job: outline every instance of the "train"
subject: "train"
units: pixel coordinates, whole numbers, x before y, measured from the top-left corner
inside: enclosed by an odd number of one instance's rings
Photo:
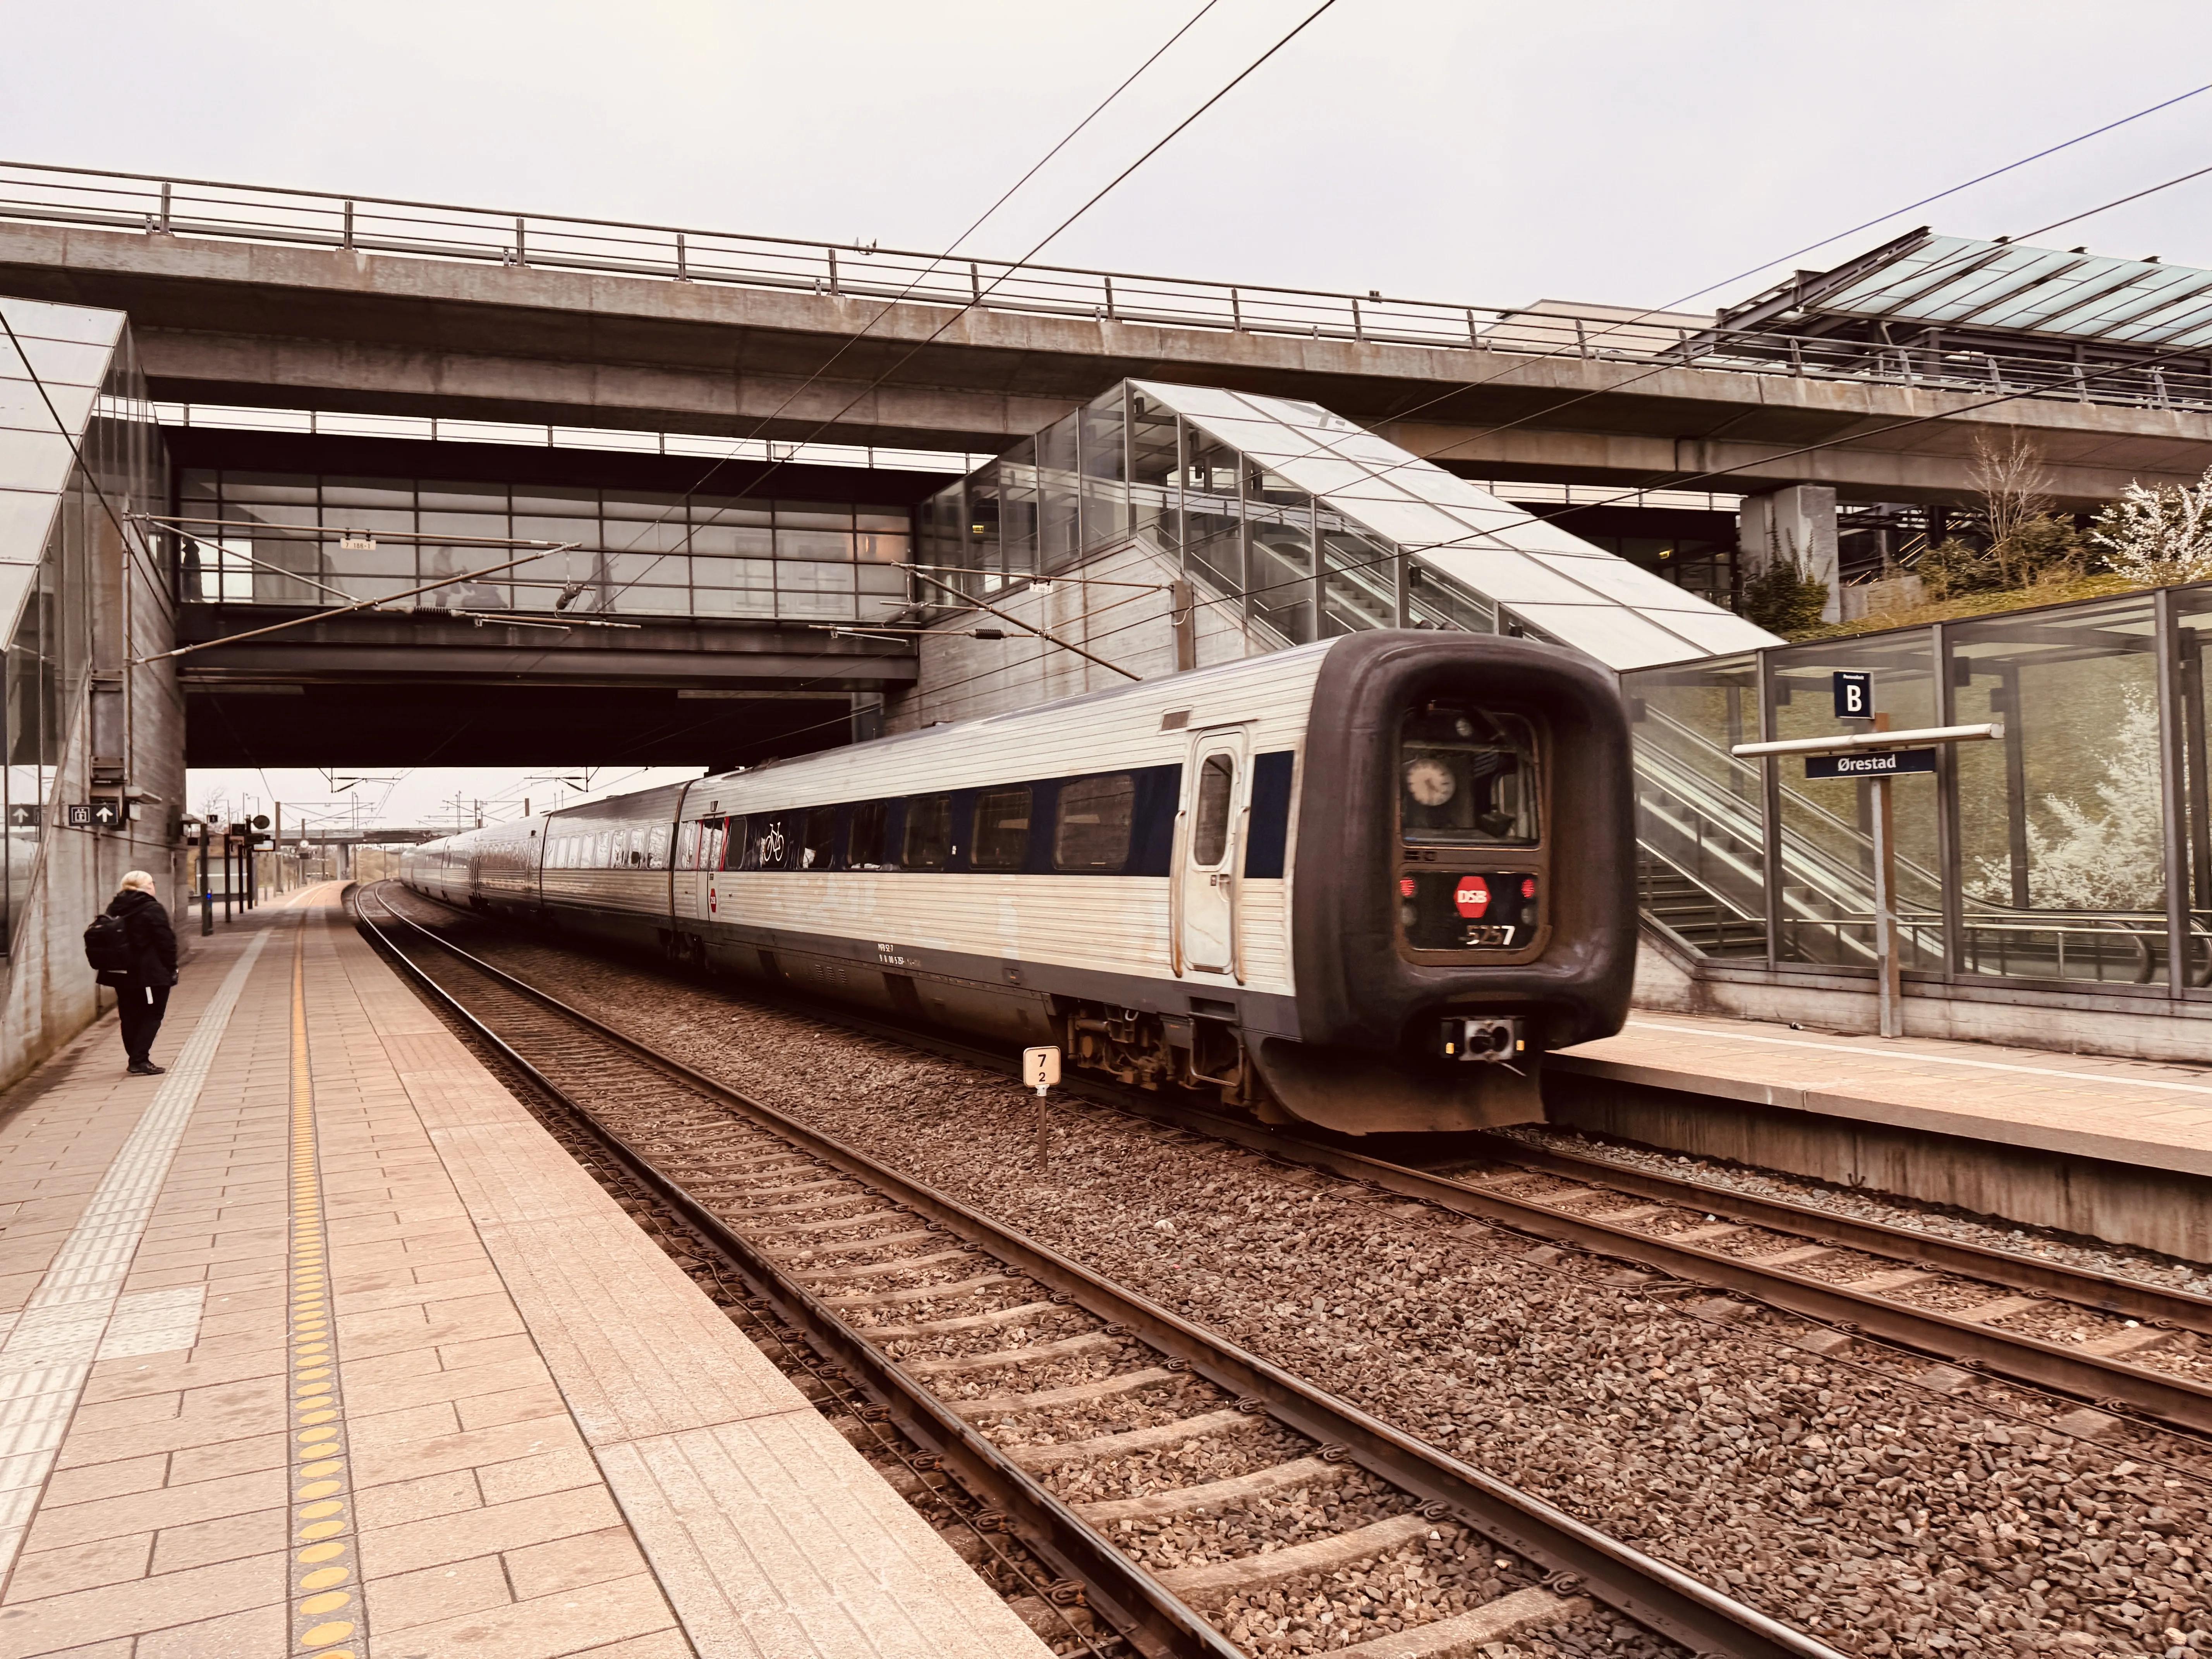
[[[653,951],[678,964],[1000,1043],[1058,1047],[1068,1066],[1146,1088],[1180,1088],[1275,1125],[1301,1122],[1348,1134],[1457,1132],[1540,1120],[1542,1054],[1619,1030],[1628,1010],[1636,939],[1632,787],[1627,721],[1613,676],[1579,653],[1521,637],[1378,629],[488,825],[411,849],[399,879],[423,896],[596,947]]]

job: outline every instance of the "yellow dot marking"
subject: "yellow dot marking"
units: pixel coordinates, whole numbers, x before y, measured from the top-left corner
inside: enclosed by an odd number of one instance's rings
[[[344,1446],[332,1337],[331,1284],[329,1275],[305,994],[305,927],[295,936],[291,989],[291,1223],[289,1299],[298,1486],[295,1504],[295,1565],[289,1655],[321,1659],[356,1659],[355,1646],[337,1646],[356,1637],[360,1628],[352,1619],[329,1617],[353,1606],[356,1596],[346,1586],[353,1577]]]

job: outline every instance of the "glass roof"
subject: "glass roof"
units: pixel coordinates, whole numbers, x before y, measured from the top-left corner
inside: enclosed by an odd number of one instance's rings
[[[1936,234],[1817,301],[1818,312],[1964,327],[2029,331],[2078,338],[2169,346],[2212,345],[2212,270]]]
[[[122,313],[0,297],[0,310],[15,337],[0,330],[0,623],[11,625],[44,550],[58,501],[75,463],[73,446],[83,441],[125,319]]]
[[[1486,599],[1503,605],[1530,629],[1620,671],[1778,643],[1775,635],[1613,554],[1605,551],[1310,402],[1208,388],[1135,381],[1132,385],[1289,482]]]

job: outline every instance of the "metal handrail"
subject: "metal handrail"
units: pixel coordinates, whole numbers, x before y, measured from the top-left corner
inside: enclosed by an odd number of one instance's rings
[[[2168,362],[2154,369],[2092,368],[2034,356],[1887,346],[1562,309],[1551,311],[1206,280],[1053,264],[940,256],[919,251],[305,190],[287,190],[167,175],[0,161],[0,220],[393,254],[411,258],[598,272],[864,299],[1238,332],[1687,367],[1698,369],[1934,387],[2148,407],[2212,406],[2212,374]]]

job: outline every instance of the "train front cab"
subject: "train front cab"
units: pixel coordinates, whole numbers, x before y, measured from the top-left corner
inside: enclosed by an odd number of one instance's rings
[[[1628,728],[1611,676],[1581,656],[1532,641],[1382,631],[1337,641],[1316,683],[1297,804],[1291,934],[1300,1038],[1261,1037],[1254,1053],[1273,1103],[1301,1119],[1350,1133],[1455,1131],[1541,1120],[1539,1076],[1542,1053],[1619,1030],[1627,1011],[1635,953],[1632,803]]]

